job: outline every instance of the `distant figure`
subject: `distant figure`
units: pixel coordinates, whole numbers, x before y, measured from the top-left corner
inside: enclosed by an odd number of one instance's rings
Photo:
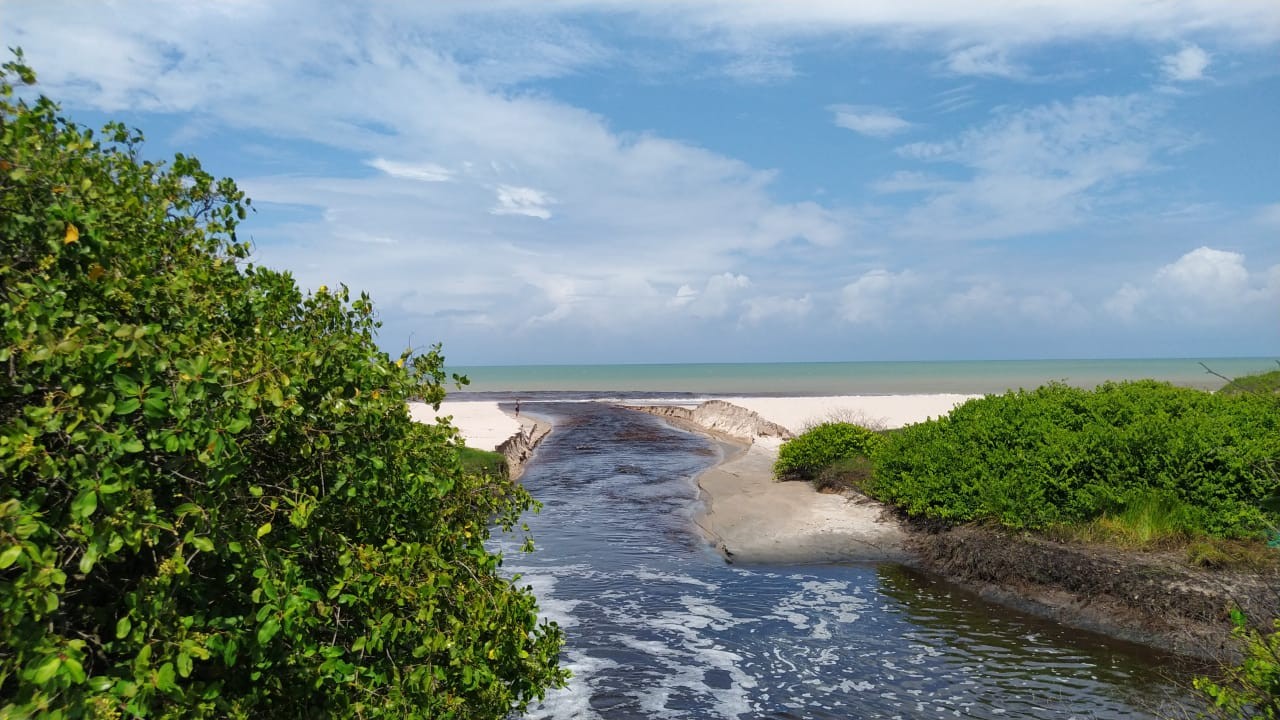
[[[520,413],[520,401],[518,398],[515,403],[514,409],[515,417],[518,418]]]

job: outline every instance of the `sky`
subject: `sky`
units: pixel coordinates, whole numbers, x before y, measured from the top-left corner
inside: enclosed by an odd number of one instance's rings
[[[303,288],[343,285],[371,293],[383,324],[379,341],[390,353],[442,343],[451,365],[497,364],[1280,356],[1280,3],[1273,0],[965,0],[550,0],[95,2],[0,0],[0,42],[23,48],[45,94],[61,102],[68,116],[91,127],[116,118],[143,130],[149,158],[193,153],[214,175],[234,177],[257,208],[240,230],[254,245],[254,262],[291,272]]]

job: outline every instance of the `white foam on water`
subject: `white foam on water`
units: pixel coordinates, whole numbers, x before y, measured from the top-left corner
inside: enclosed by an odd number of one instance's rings
[[[542,569],[520,574],[518,585],[522,587],[529,586],[537,599],[540,619],[555,622],[563,628],[569,628],[577,625],[578,621],[573,612],[584,601],[557,598],[554,594],[557,579],[555,575],[547,574]]]
[[[704,581],[685,574],[674,574],[653,570],[647,567],[642,566],[636,569],[621,573],[643,581],[653,581],[665,583],[674,583],[691,585],[703,588],[711,592],[717,592],[721,587],[717,584]]]
[[[590,699],[592,695],[591,679],[602,670],[616,668],[617,663],[607,659],[593,657],[578,651],[571,650],[566,653],[568,662],[561,665],[573,673],[566,688],[548,692],[545,700],[529,710],[524,717],[528,720],[590,720],[602,717],[590,707]]]

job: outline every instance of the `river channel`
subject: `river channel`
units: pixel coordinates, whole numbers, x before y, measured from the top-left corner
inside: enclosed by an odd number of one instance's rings
[[[671,427],[657,418],[596,403],[539,403],[528,408],[556,424],[521,479],[544,509],[527,517],[537,549],[525,555],[517,551],[521,536],[498,537],[507,570],[535,589],[545,616],[563,626],[568,637],[562,660],[575,674],[567,689],[556,691],[526,716],[532,718],[1150,718],[1179,714],[1172,706],[1187,699],[1187,678],[1172,657],[989,604],[960,588],[896,565],[730,566],[699,536],[690,519],[700,508],[694,476],[719,460],[721,450],[709,439]]]

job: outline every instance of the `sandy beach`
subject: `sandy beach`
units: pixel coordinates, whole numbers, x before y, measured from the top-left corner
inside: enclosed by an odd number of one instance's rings
[[[781,443],[773,437],[737,438],[746,449],[698,477],[706,509],[695,522],[731,562],[763,563],[832,562],[876,562],[904,559],[905,532],[877,503],[856,494],[821,494],[806,482],[775,482],[771,469]],[[798,433],[813,424],[835,419],[889,429],[943,415],[973,395],[936,394],[930,395],[724,398],[727,403],[751,410],[766,420]]]
[[[445,400],[438,412],[426,403],[416,402],[409,403],[411,417],[418,422],[431,423],[446,419],[461,431],[467,447],[492,451],[499,445],[521,431],[521,422],[499,408],[499,403],[490,401],[453,401]]]

